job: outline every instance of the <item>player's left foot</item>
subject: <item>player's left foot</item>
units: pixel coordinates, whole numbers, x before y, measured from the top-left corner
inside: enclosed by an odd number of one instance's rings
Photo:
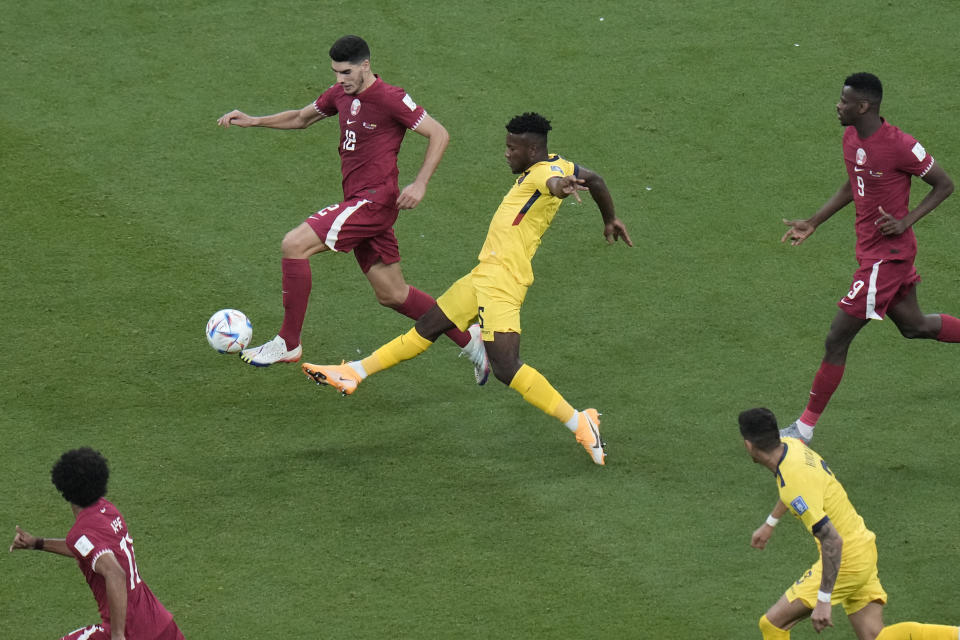
[[[591,408],[580,411],[579,418],[579,423],[576,432],[576,439],[591,456],[594,463],[600,465],[605,465],[605,444],[600,436],[599,427],[600,422],[599,418],[599,414],[596,409]]]
[[[308,363],[302,363],[302,369],[305,375],[319,385],[331,386],[338,390],[342,395],[350,395],[355,391],[360,382],[360,377],[346,362],[339,365],[316,365]]]
[[[800,431],[797,421],[795,421],[788,426],[780,430],[780,438],[789,437],[798,439],[808,445],[812,439],[812,435],[809,437],[804,437]]]
[[[476,323],[467,328],[471,338],[469,343],[461,350],[461,356],[467,356],[474,365],[475,371],[475,379],[477,384],[482,386],[487,382],[491,369],[490,363],[482,337],[480,326]]]

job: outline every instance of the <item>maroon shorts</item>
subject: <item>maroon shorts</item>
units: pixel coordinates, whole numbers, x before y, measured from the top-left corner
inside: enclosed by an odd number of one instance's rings
[[[91,626],[78,629],[61,638],[61,640],[110,640],[111,634],[99,625],[91,625]],[[170,624],[153,640],[184,640],[184,637],[175,622],[171,621]]]
[[[399,247],[392,227],[399,213],[398,209],[383,206],[361,198],[354,198],[325,208],[310,216],[306,221],[328,248],[340,252],[353,252],[361,270],[365,273],[379,261],[390,264],[400,261]]]
[[[912,261],[879,260],[863,262],[853,277],[853,282],[848,293],[838,301],[837,306],[851,316],[863,319],[883,319],[888,309],[899,301],[921,280]]]

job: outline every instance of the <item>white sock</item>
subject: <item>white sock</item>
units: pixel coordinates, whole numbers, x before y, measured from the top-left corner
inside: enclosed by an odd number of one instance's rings
[[[580,412],[576,410],[571,419],[565,423],[568,429],[575,433],[577,430],[579,424],[579,420]]]
[[[360,379],[360,380],[364,380],[368,375],[360,361],[352,361],[347,364],[356,372]]]

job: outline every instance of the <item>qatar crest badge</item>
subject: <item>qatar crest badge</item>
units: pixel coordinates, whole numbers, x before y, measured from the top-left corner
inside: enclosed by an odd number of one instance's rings
[[[351,104],[350,110],[351,116],[356,116],[359,112],[361,107],[361,103],[359,99],[355,98]]]

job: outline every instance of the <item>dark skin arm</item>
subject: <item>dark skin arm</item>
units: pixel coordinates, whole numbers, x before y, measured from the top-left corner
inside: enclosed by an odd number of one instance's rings
[[[602,177],[598,174],[586,168],[581,166],[578,177],[573,176],[553,177],[547,181],[547,186],[554,197],[563,198],[573,195],[580,202],[579,191],[588,190],[600,210],[604,224],[604,235],[609,245],[620,239],[628,246],[633,246],[625,225],[617,218],[612,197]]]
[[[879,230],[885,235],[899,235],[928,213],[934,209],[954,192],[954,185],[950,177],[939,164],[934,163],[928,172],[921,178],[932,187],[928,194],[924,197],[918,205],[903,218],[898,220],[880,208],[880,218],[877,222]]]

